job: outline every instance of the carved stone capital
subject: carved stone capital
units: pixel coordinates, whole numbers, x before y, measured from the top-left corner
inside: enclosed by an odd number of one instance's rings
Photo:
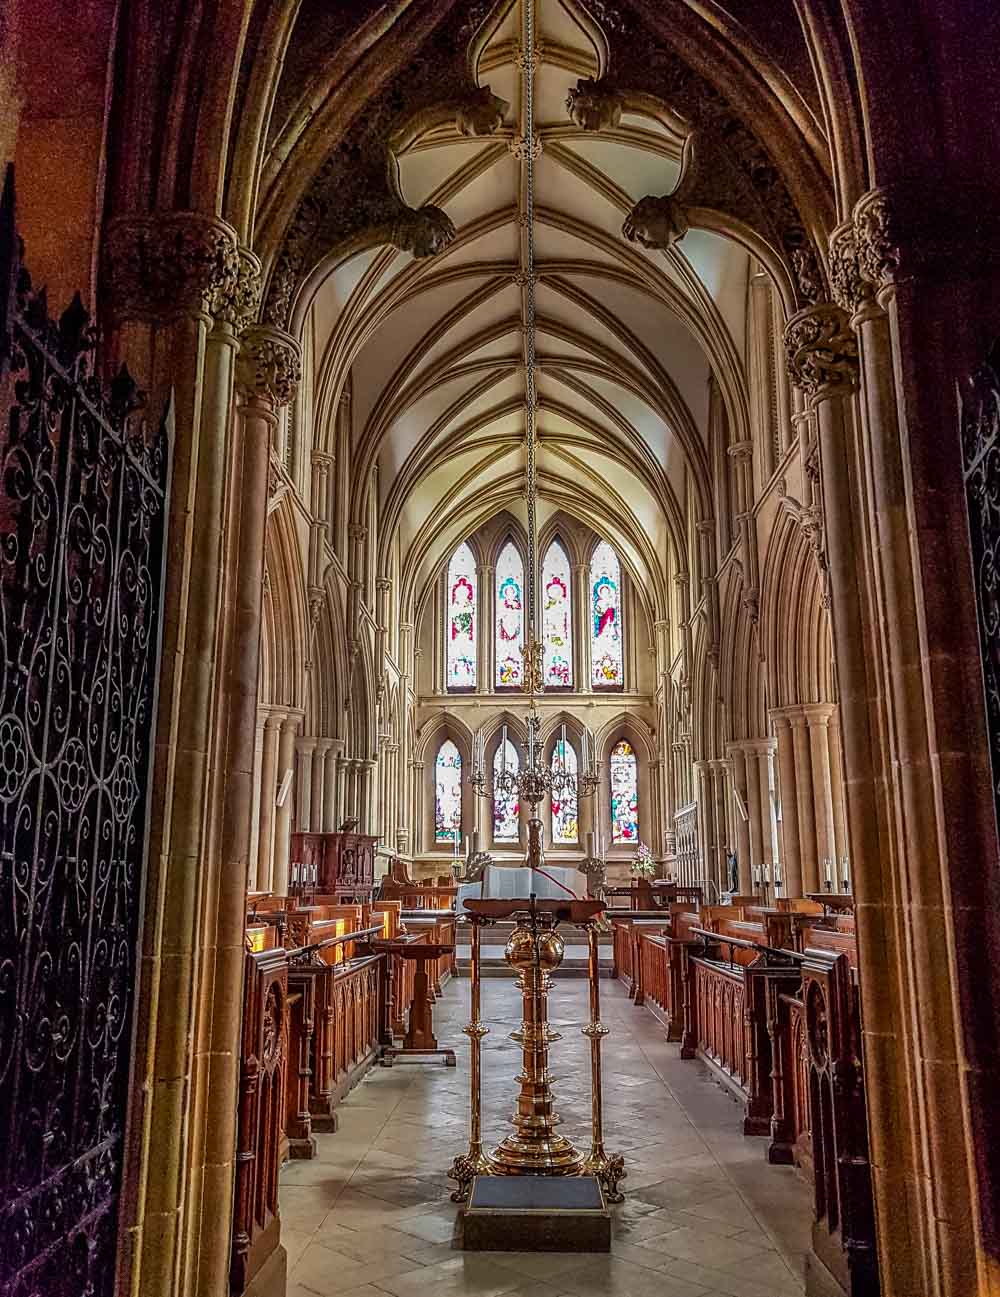
[[[853,214],[853,225],[861,276],[878,291],[895,281],[899,273],[901,261],[901,247],[895,230],[888,196],[882,189],[875,189],[864,195],[855,206]]]
[[[192,212],[161,212],[154,215],[118,218],[109,223],[103,251],[103,260],[112,313],[117,320],[136,319],[154,321],[181,314],[207,315],[239,295],[241,263],[235,231],[224,221]]]
[[[595,132],[615,128],[620,124],[623,108],[622,95],[594,78],[583,78],[568,93],[566,107],[571,120],[580,128],[586,131]]]
[[[426,204],[418,209],[404,208],[393,222],[389,240],[398,250],[411,253],[417,260],[437,255],[445,250],[453,241],[456,236],[454,224],[443,210],[431,204]]]
[[[623,236],[629,241],[651,249],[667,249],[684,237],[689,229],[686,213],[679,203],[669,195],[656,196],[646,195],[634,206],[622,226]]]
[[[843,308],[831,302],[804,308],[791,317],[784,332],[786,360],[791,381],[798,386],[814,401],[841,392],[849,392],[857,386],[858,367],[857,340],[850,327],[847,315]]]
[[[871,289],[862,274],[854,221],[845,221],[830,233],[828,248],[829,274],[832,294],[835,304],[852,315],[866,299],[871,296]]]
[[[212,313],[216,318],[232,326],[236,333],[240,334],[256,320],[259,311],[262,288],[261,268],[259,258],[247,248],[239,247],[237,251],[238,265],[235,279],[228,278],[216,289],[211,306]]]
[[[295,397],[301,377],[301,353],[299,345],[291,336],[276,328],[266,325],[257,325],[250,328],[243,334],[237,365],[237,380],[241,388],[250,396],[270,402],[275,408],[289,404]]]
[[[747,439],[731,444],[727,449],[727,453],[729,457],[738,462],[748,462],[752,460],[754,447],[752,439]]]

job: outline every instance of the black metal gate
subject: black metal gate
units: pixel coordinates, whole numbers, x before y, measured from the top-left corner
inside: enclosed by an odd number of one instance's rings
[[[995,803],[1000,824],[1000,346],[998,342],[986,363],[976,371],[962,396],[961,417],[962,450],[973,562]]]
[[[9,171],[0,216],[0,1034],[0,1296],[5,1297],[104,1297],[112,1293],[137,976],[137,936],[145,865],[147,802],[158,658],[167,463],[166,435],[146,438],[134,385],[123,370],[105,393],[93,374],[89,319],[78,297],[56,324],[21,264],[13,220],[13,178]]]

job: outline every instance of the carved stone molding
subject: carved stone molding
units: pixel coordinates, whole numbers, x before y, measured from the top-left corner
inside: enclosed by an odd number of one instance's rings
[[[804,308],[791,317],[784,332],[786,360],[791,381],[799,386],[813,402],[838,392],[852,391],[857,385],[858,367],[857,340],[850,327],[848,317],[843,308],[831,302]]]
[[[651,249],[667,249],[685,237],[689,227],[686,214],[681,206],[669,195],[656,196],[647,195],[635,204],[622,226],[622,233],[627,240]]]
[[[530,157],[533,161],[539,158],[543,150],[542,138],[537,134],[530,140],[523,136],[514,137],[509,143],[508,147],[511,154],[517,161],[524,161]]]
[[[301,351],[297,341],[283,331],[264,325],[255,325],[243,334],[237,365],[237,380],[247,394],[278,407],[289,404],[295,397],[301,377]]]
[[[590,77],[578,81],[577,85],[569,90],[565,106],[572,121],[583,130],[595,132],[614,128],[619,126],[624,106],[622,94]]]
[[[224,221],[191,212],[162,212],[147,216],[121,217],[109,223],[103,251],[103,263],[112,313],[117,320],[136,319],[154,321],[181,314],[205,314],[240,297],[241,262],[235,231]]]

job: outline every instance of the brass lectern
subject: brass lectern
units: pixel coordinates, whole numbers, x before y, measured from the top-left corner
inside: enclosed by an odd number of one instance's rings
[[[610,1203],[624,1200],[618,1186],[625,1173],[622,1155],[608,1155],[603,1147],[602,1114],[601,1046],[608,1029],[600,1022],[598,926],[604,905],[598,901],[571,899],[539,899],[533,896],[527,899],[464,901],[472,927],[471,990],[471,1019],[465,1030],[471,1042],[471,1134],[468,1152],[456,1158],[448,1174],[458,1185],[451,1198],[458,1203],[466,1200],[476,1175],[590,1175],[599,1180]],[[589,952],[590,1020],[583,1032],[591,1040],[592,1106],[592,1147],[586,1156],[555,1130],[560,1120],[554,1108],[548,1064],[549,1045],[560,1037],[548,1027],[548,995],[552,974],[562,963],[565,944],[557,929],[562,922],[587,931]],[[505,959],[518,974],[523,1001],[523,1024],[512,1036],[522,1046],[522,1070],[518,1077],[519,1093],[512,1121],[515,1130],[488,1156],[483,1150],[481,1136],[481,1040],[489,1031],[480,1018],[480,928],[514,916],[516,926],[505,948]]]

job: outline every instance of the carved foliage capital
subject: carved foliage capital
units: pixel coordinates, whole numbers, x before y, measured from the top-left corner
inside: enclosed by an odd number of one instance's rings
[[[237,274],[220,284],[213,297],[212,312],[215,317],[231,325],[239,335],[256,320],[259,311],[262,288],[261,268],[259,259],[246,248],[240,247],[237,253]]]
[[[884,190],[876,189],[864,195],[854,207],[853,224],[861,276],[878,290],[894,282],[898,275],[901,261],[901,249],[894,230],[889,200]]]
[[[277,407],[289,404],[295,397],[301,377],[301,353],[298,343],[289,335],[270,326],[260,325],[249,328],[243,335],[237,369],[239,384],[247,394],[266,401]]]
[[[844,309],[830,302],[802,309],[790,318],[784,336],[786,359],[790,379],[815,401],[838,390],[848,391],[857,386],[858,361],[856,337],[850,328],[848,317]]]
[[[828,250],[831,291],[835,304],[852,314],[870,294],[871,290],[862,275],[856,234],[853,221],[846,221],[834,229],[829,237]]]
[[[180,314],[208,314],[236,296],[242,268],[235,232],[226,222],[194,212],[164,212],[146,216],[117,218],[109,224],[103,252],[104,268],[115,318],[157,320]]]

